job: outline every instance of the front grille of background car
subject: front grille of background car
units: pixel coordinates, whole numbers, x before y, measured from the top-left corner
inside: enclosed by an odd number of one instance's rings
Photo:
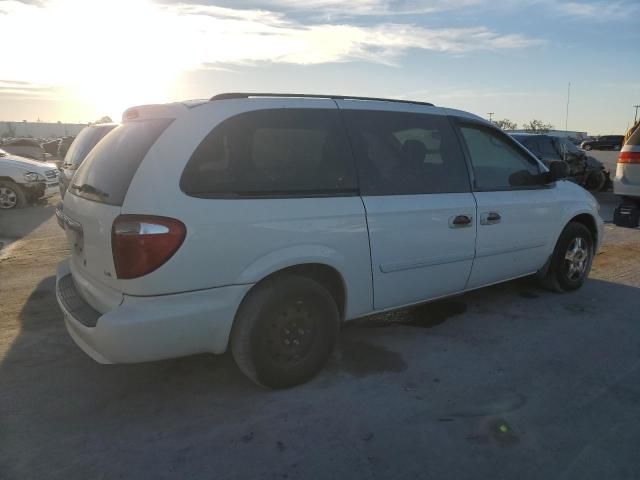
[[[49,170],[44,172],[44,174],[48,181],[49,180],[53,180],[57,179],[58,175],[58,171],[56,170]]]

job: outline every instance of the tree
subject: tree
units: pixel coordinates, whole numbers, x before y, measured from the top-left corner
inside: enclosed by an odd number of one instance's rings
[[[548,123],[544,123],[544,122],[540,120],[535,119],[527,123],[523,124],[523,128],[528,132],[533,133],[545,133],[554,128],[553,124]]]
[[[93,123],[96,124],[113,123],[113,120],[108,116],[104,116],[102,117]]]
[[[493,122],[495,125],[504,130],[516,130],[518,126],[517,123],[511,121],[511,120],[507,119],[503,119],[501,120],[497,120]]]

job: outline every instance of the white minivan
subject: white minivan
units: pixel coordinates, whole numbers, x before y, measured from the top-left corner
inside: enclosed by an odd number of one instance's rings
[[[72,256],[58,267],[57,296],[70,335],[87,354],[100,363],[143,362],[204,352],[223,353],[229,346],[240,369],[258,384],[278,389],[304,382],[320,370],[333,348],[342,321],[420,303],[536,273],[546,285],[558,291],[576,290],[584,283],[603,232],[596,200],[581,187],[560,179],[566,171],[563,161],[551,165],[551,172],[517,142],[486,121],[468,113],[416,102],[350,97],[280,94],[222,94],[205,101],[134,107],[124,113],[123,122],[98,143],[75,174],[58,215],[71,246]]]

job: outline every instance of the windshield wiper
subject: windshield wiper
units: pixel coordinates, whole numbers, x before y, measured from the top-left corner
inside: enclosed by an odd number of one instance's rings
[[[109,197],[109,194],[89,184],[78,185],[76,184],[72,184],[71,188],[79,192],[97,196],[104,199]]]

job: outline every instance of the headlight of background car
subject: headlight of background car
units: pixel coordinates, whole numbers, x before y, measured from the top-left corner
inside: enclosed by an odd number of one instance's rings
[[[24,179],[28,182],[32,182],[45,181],[45,177],[42,175],[38,173],[34,172],[28,172],[23,175]]]

